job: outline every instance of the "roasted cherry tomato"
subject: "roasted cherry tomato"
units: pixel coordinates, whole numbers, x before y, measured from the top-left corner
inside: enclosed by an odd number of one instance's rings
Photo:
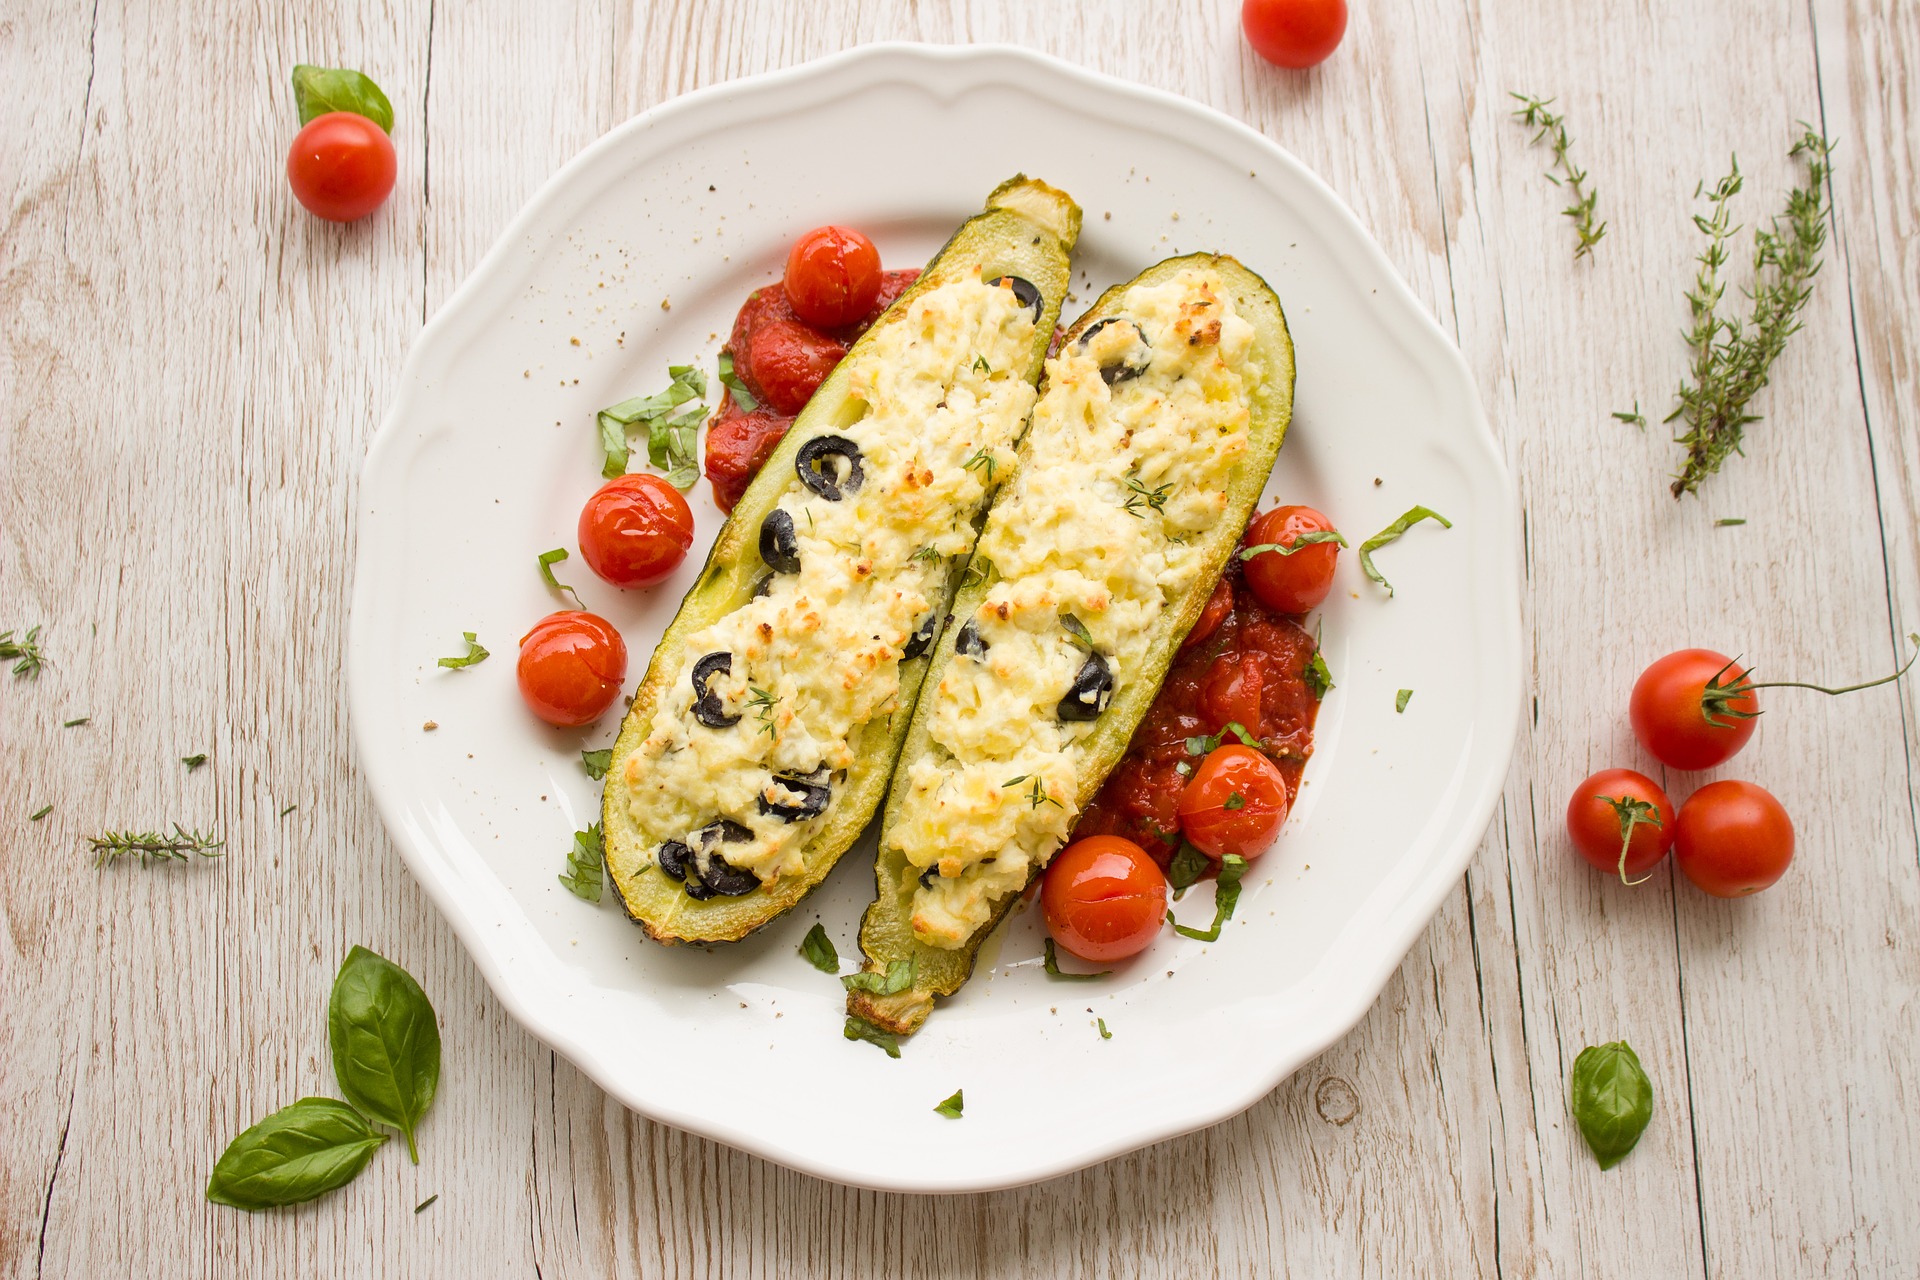
[[[1233,588],[1226,577],[1222,576],[1215,586],[1193,627],[1182,642],[1181,649],[1185,650],[1203,644],[1215,634],[1232,610],[1234,602]]]
[[[1059,946],[1089,961],[1102,962],[1127,958],[1145,949],[1159,932],[1167,910],[1168,883],[1158,865],[1136,843],[1118,836],[1093,836],[1068,845],[1054,856],[1044,876],[1042,903],[1048,931]]]
[[[1243,0],[1242,23],[1247,40],[1261,57],[1279,66],[1294,69],[1310,68],[1327,58],[1341,42],[1347,24],[1347,0]]]
[[[576,529],[582,557],[603,580],[623,588],[654,586],[672,574],[685,558],[695,536],[691,510],[682,495],[661,476],[635,473],[612,478],[591,496],[584,506]]]
[[[1187,840],[1203,853],[1217,860],[1231,854],[1250,859],[1263,854],[1274,842],[1289,813],[1290,799],[1282,774],[1263,753],[1243,745],[1222,745],[1208,754],[1182,792],[1178,806],[1181,829]]]
[[[751,413],[726,415],[710,429],[707,436],[705,470],[713,489],[715,501],[722,512],[730,512],[791,426],[791,418],[761,407]]]
[[[540,719],[559,727],[586,725],[601,716],[618,698],[627,663],[626,646],[618,631],[602,617],[581,611],[559,611],[540,620],[521,640],[517,669],[519,688],[528,705]]]
[[[1663,859],[1675,840],[1675,808],[1661,787],[1645,775],[1626,769],[1608,769],[1594,774],[1578,786],[1569,801],[1566,818],[1569,835],[1576,851],[1590,864],[1625,881],[1642,875]]]
[[[1777,882],[1786,871],[1794,853],[1794,830],[1785,809],[1770,793],[1750,782],[1728,780],[1710,783],[1694,792],[1680,809],[1676,826],[1675,855],[1679,868],[1696,886],[1715,897],[1738,897],[1758,892]]]
[[[798,413],[847,352],[845,346],[805,325],[789,321],[776,321],[758,328],[751,337],[746,356],[755,384],[760,387],[770,407],[789,416]]]
[[[317,217],[336,222],[351,222],[368,215],[384,203],[396,182],[397,167],[395,151],[389,135],[367,116],[341,111],[319,115],[299,131],[288,153],[286,167],[289,184],[300,203]]]
[[[1752,735],[1760,706],[1755,692],[1738,691],[1746,671],[1723,654],[1704,649],[1688,649],[1671,653],[1651,664],[1636,681],[1630,698],[1630,718],[1636,737],[1651,754],[1670,767],[1686,770],[1708,769],[1725,762],[1742,749]]]
[[[1251,736],[1257,738],[1262,735],[1262,711],[1265,682],[1265,666],[1259,654],[1251,652],[1228,652],[1215,657],[1201,680],[1198,704],[1200,713],[1210,732],[1216,734],[1224,732],[1229,724],[1237,724]]]
[[[1244,571],[1247,582],[1261,602],[1280,613],[1303,614],[1319,606],[1329,595],[1340,543],[1332,541],[1313,542],[1286,553],[1268,550],[1246,559]],[[1284,504],[1261,515],[1251,523],[1243,540],[1247,548],[1266,546],[1295,547],[1301,536],[1336,532],[1329,518],[1311,507]]]
[[[836,328],[851,325],[867,317],[880,293],[882,272],[879,252],[868,238],[856,230],[829,225],[806,233],[791,248],[783,284],[792,308],[801,319],[820,328]]]

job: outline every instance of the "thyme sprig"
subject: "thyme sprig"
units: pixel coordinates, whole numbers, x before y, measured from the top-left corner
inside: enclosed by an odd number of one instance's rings
[[[212,859],[221,856],[225,842],[208,833],[186,829],[175,823],[171,835],[155,831],[108,831],[88,838],[98,867],[126,856],[137,856],[148,864],[169,860],[188,861],[190,854]]]
[[[755,709],[757,719],[762,726],[760,731],[770,736],[776,735],[776,727],[773,717],[780,697],[771,691],[757,687],[750,687],[750,694],[746,704]]]
[[[42,627],[37,624],[16,640],[12,628],[0,633],[0,660],[13,659],[12,673],[16,678],[37,676],[46,661],[36,639]]]
[[[1543,175],[1557,186],[1566,185],[1574,201],[1561,212],[1574,221],[1577,239],[1574,255],[1576,259],[1589,256],[1606,231],[1606,224],[1595,220],[1597,193],[1586,188],[1588,174],[1573,163],[1570,156],[1571,139],[1562,116],[1547,109],[1555,99],[1542,99],[1519,93],[1509,94],[1523,105],[1511,114],[1516,120],[1537,130],[1532,140],[1535,145],[1544,140],[1549,140],[1553,151],[1553,165],[1561,171],[1559,177],[1550,169]]]
[[[1826,241],[1831,208],[1827,190],[1833,142],[1806,125],[1788,155],[1806,162],[1805,182],[1789,193],[1785,210],[1764,229],[1756,229],[1749,316],[1744,320],[1721,313],[1727,284],[1721,274],[1728,257],[1728,241],[1738,232],[1728,205],[1744,183],[1735,157],[1729,172],[1707,195],[1709,212],[1693,219],[1706,240],[1693,286],[1686,294],[1693,321],[1685,336],[1693,357],[1690,377],[1681,379],[1675,408],[1664,421],[1682,420],[1686,427],[1674,439],[1686,450],[1683,465],[1669,487],[1676,499],[1693,492],[1733,454],[1740,453],[1745,426],[1760,419],[1748,410],[1749,401],[1768,383],[1771,366],[1800,326],[1799,317],[1810,298]]]
[[[1123,504],[1122,510],[1137,519],[1145,519],[1145,511],[1159,512],[1163,510],[1173,486],[1171,481],[1150,489],[1136,477],[1129,476],[1125,482],[1130,495]]]

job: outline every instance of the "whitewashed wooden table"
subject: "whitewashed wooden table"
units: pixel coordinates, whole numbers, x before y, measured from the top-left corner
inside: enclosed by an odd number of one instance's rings
[[[1275,72],[1242,46],[1232,0],[664,3],[176,4],[0,2],[0,186],[0,629],[39,624],[52,663],[36,682],[0,677],[0,1266],[8,1276],[1695,1276],[1913,1275],[1920,1270],[1920,890],[1914,685],[1837,700],[1782,693],[1728,774],[1762,781],[1794,814],[1801,846],[1789,878],[1754,901],[1710,901],[1669,871],[1629,893],[1571,858],[1560,819],[1569,787],[1610,763],[1656,770],[1625,727],[1626,691],[1647,660],[1688,643],[1744,652],[1772,676],[1879,673],[1920,619],[1920,160],[1910,135],[1920,9],[1899,0],[1715,0],[1629,7],[1563,0],[1360,0],[1341,51],[1311,75]],[[1525,509],[1530,704],[1503,803],[1469,872],[1361,1025],[1249,1112],[1217,1127],[1028,1190],[944,1199],[880,1195],[832,1186],[634,1117],[508,1020],[400,862],[354,765],[340,677],[359,464],[411,341],[524,201],[574,152],[632,114],[687,90],[882,38],[1014,42],[1214,104],[1288,146],[1341,193],[1468,357]],[[1773,212],[1796,173],[1783,154],[1800,118],[1838,138],[1834,236],[1814,300],[1739,458],[1694,501],[1673,503],[1661,481],[1677,450],[1610,419],[1613,408],[1662,406],[1682,370],[1680,289],[1697,248],[1688,197],[1737,151],[1749,176],[1742,220]],[[417,973],[441,1012],[447,1064],[418,1167],[387,1158],[343,1192],[293,1211],[248,1216],[200,1198],[211,1161],[237,1130],[299,1094],[330,1091],[323,1008],[334,967],[361,942]],[[281,163],[295,125],[286,74],[300,60],[365,68],[394,98],[401,180],[382,213],[348,230],[313,221],[289,197]],[[1601,1173],[1566,1116],[1565,1078],[1580,1047],[1627,1037],[1658,1090],[1654,1124],[1626,1164]],[[1510,89],[1558,96],[1610,227],[1593,260],[1576,264],[1542,152],[1508,116]],[[218,865],[92,869],[83,838],[104,826],[211,824],[231,850]]]

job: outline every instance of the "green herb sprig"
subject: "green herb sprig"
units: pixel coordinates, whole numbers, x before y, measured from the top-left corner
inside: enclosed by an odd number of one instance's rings
[[[154,831],[108,831],[88,838],[97,867],[125,857],[137,857],[147,864],[169,861],[188,861],[193,854],[207,859],[223,856],[224,842],[211,834],[184,828],[176,823],[171,834]]]
[[[15,660],[11,670],[15,678],[36,677],[46,661],[37,640],[41,627],[36,624],[17,639],[12,628],[0,633],[0,660]]]
[[[1544,176],[1557,186],[1566,185],[1574,202],[1561,212],[1574,221],[1576,233],[1575,258],[1588,257],[1605,234],[1607,224],[1595,220],[1597,193],[1586,188],[1588,173],[1574,165],[1570,155],[1571,140],[1563,116],[1548,109],[1553,101],[1519,93],[1509,94],[1523,105],[1511,113],[1516,120],[1537,130],[1532,140],[1534,146],[1544,140],[1549,141],[1553,151],[1553,167],[1560,171],[1557,177],[1551,167]]]
[[[1125,482],[1130,496],[1123,502],[1122,511],[1138,519],[1145,519],[1146,511],[1162,512],[1173,488],[1172,481],[1149,489],[1136,477],[1129,476]]]

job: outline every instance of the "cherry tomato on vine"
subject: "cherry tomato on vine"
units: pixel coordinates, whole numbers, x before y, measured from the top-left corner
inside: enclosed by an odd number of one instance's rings
[[[1741,750],[1751,737],[1760,708],[1756,694],[1746,687],[1746,670],[1722,654],[1707,649],[1687,649],[1668,654],[1651,664],[1636,681],[1630,698],[1630,718],[1636,737],[1653,756],[1672,768],[1698,770],[1720,765]]]
[[[1792,859],[1795,841],[1791,820],[1776,798],[1755,783],[1727,780],[1711,783],[1694,792],[1680,809],[1676,826],[1675,857],[1681,872],[1701,890],[1716,897],[1740,897],[1763,890],[1782,878]]]
[[[1102,962],[1127,958],[1145,949],[1159,932],[1165,919],[1168,889],[1164,873],[1138,844],[1118,836],[1094,836],[1071,843],[1053,857],[1042,882],[1041,899],[1047,927],[1056,944],[1089,961]]]
[[[1330,593],[1339,547],[1344,545],[1328,517],[1307,506],[1282,505],[1260,515],[1250,525],[1243,540],[1246,550],[1263,547],[1299,548],[1284,552],[1267,549],[1245,560],[1246,581],[1263,604],[1281,613],[1303,614],[1319,606]],[[1314,537],[1304,547],[1299,545],[1301,538]]]
[[[1644,874],[1666,856],[1675,839],[1676,817],[1672,802],[1657,782],[1635,771],[1615,768],[1600,771],[1579,784],[1569,801],[1566,816],[1568,832],[1576,852],[1594,867],[1627,881]]]
[[[1219,628],[1233,609],[1234,601],[1233,587],[1227,577],[1223,576],[1217,583],[1192,628],[1182,642],[1181,649],[1185,650],[1205,643]]]
[[[846,354],[845,346],[803,324],[790,321],[775,321],[756,329],[748,345],[746,359],[755,383],[760,387],[769,406],[785,415],[798,414],[820,385]]]
[[[316,117],[300,130],[288,153],[286,167],[289,184],[300,203],[316,216],[333,222],[350,223],[375,211],[386,200],[396,181],[397,165],[394,147],[385,130],[364,115],[336,110]]]
[[[626,646],[618,631],[602,617],[581,611],[558,611],[540,620],[521,640],[517,669],[518,686],[530,709],[541,719],[560,728],[589,724],[606,711],[618,697],[627,666]]]
[[[870,240],[858,231],[838,226],[824,226],[800,236],[791,249],[786,268],[784,285],[791,307],[800,318],[820,328],[837,328],[857,323],[868,315],[880,294],[882,279],[880,254]]]
[[[1222,745],[1207,755],[1181,793],[1178,804],[1181,830],[1188,842],[1216,861],[1230,854],[1252,859],[1270,849],[1289,813],[1290,799],[1280,770],[1262,752],[1243,745]]]
[[[1242,7],[1242,26],[1248,41],[1261,57],[1279,66],[1296,70],[1311,67],[1326,59],[1340,43],[1347,25],[1347,0],[1244,0]]]
[[[685,499],[668,481],[656,475],[636,473],[619,476],[607,482],[589,498],[581,513],[577,529],[579,548],[588,565],[606,582],[625,588],[653,586],[671,575],[683,561],[694,539],[693,516]]]

